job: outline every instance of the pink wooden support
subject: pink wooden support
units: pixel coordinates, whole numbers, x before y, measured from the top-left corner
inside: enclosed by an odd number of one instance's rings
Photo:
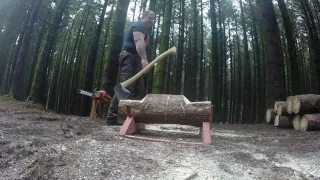
[[[203,144],[211,144],[211,135],[212,123],[213,111],[213,107],[211,107],[210,121],[208,122],[203,122],[203,124],[201,130],[201,136]]]
[[[120,135],[126,135],[131,134],[135,132],[135,125],[134,116],[132,115],[130,106],[127,106],[127,117],[125,121],[120,130]]]

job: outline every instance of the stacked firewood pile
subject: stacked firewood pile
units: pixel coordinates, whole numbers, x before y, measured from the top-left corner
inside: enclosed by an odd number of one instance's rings
[[[266,120],[268,124],[272,124],[276,127],[281,128],[294,128],[295,130],[308,131],[316,131],[320,130],[320,95],[312,94],[300,94],[302,95],[288,96],[286,101],[276,101],[273,109],[268,109],[266,112]]]

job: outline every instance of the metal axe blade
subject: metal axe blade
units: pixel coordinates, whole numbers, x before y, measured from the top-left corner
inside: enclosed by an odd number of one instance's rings
[[[155,63],[156,63],[167,56],[171,55],[176,54],[176,48],[174,45],[172,48],[164,52],[155,59],[148,65],[134,76],[126,81],[115,86],[114,89],[115,93],[120,101],[122,99],[127,99],[130,95],[132,93],[125,88],[135,81],[144,74],[149,71],[149,69],[153,67]]]
[[[114,89],[115,92],[117,97],[118,97],[119,100],[124,99],[126,99],[130,96],[131,92],[129,91],[120,84],[119,84],[115,86]]]

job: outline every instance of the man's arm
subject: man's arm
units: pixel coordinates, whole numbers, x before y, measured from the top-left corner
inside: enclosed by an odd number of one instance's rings
[[[145,44],[144,38],[145,36],[143,33],[139,32],[133,32],[134,40],[135,41],[136,49],[138,53],[141,58],[141,62],[143,66],[143,69],[147,64],[148,66],[148,63]]]
[[[138,53],[141,58],[141,60],[147,60],[147,57],[145,47],[145,43],[144,39],[145,35],[141,32],[133,32],[134,39],[136,47],[136,49]]]

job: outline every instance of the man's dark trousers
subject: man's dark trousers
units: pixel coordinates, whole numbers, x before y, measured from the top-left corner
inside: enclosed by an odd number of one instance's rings
[[[120,82],[123,82],[129,79],[142,70],[142,66],[140,56],[137,54],[132,54],[126,51],[122,51],[119,57],[120,75]],[[145,95],[145,91],[144,93],[145,88],[144,83],[142,75],[140,78],[127,87],[125,88],[131,92],[131,94],[128,99],[135,100],[142,100]],[[117,124],[121,125],[123,123],[118,121],[117,122],[118,107],[119,101],[115,93],[112,100],[108,110],[107,119],[107,123],[113,125],[113,124]]]

